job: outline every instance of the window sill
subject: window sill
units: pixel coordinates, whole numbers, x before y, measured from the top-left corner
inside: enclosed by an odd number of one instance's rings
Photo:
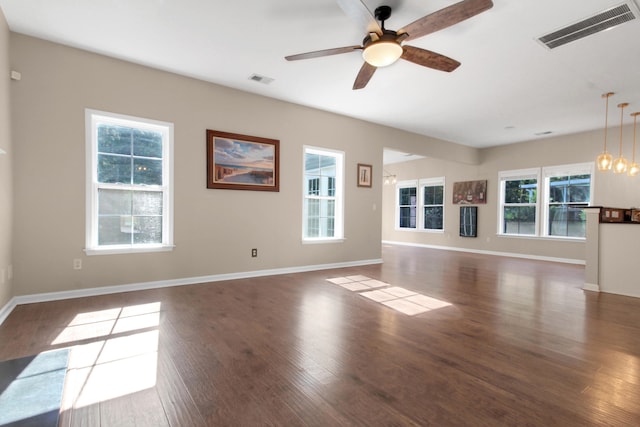
[[[511,234],[497,234],[496,236],[500,238],[514,238],[535,240],[559,241],[564,242],[585,242],[587,238],[577,237],[548,236],[523,235]]]
[[[175,245],[154,245],[150,246],[133,247],[127,246],[126,247],[116,246],[101,248],[85,248],[84,251],[87,256],[99,255],[122,254],[147,253],[160,252],[165,252],[172,251],[175,247]]]
[[[427,233],[440,234],[444,234],[444,229],[428,229],[408,228],[395,228],[395,231],[404,232],[412,232]]]
[[[318,238],[316,239],[303,239],[302,242],[304,244],[323,244],[338,243],[342,243],[347,239],[343,238]]]

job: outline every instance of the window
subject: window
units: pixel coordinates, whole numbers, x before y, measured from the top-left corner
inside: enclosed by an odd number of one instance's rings
[[[344,153],[330,150],[305,147],[304,152],[303,238],[307,241],[337,240],[343,238],[343,197],[342,193]]]
[[[442,231],[444,228],[444,177],[434,178],[408,181],[404,181],[397,184],[396,189],[396,228],[400,229],[434,231]]]
[[[172,148],[173,128],[172,124],[96,111],[86,110],[87,143],[87,225],[86,250],[88,254],[139,252],[144,251],[169,250],[173,247],[172,198]]]
[[[538,228],[537,213],[538,193],[539,169],[532,169],[530,170],[525,170],[501,172],[499,176],[500,180],[501,192],[500,199],[501,203],[499,215],[500,221],[500,234],[526,235],[535,236]]]
[[[417,225],[417,185],[408,185],[400,183],[397,187],[398,203],[398,212],[397,216],[398,220],[397,226],[401,229],[416,229]]]
[[[426,230],[443,230],[444,226],[444,178],[435,178],[437,179],[421,180],[420,183],[422,191],[422,209],[423,217],[422,228]]]
[[[585,238],[586,222],[586,216],[584,208],[589,206],[591,199],[591,180],[593,164],[578,164],[573,165],[543,168],[543,173],[545,180],[546,197],[544,206],[545,214],[545,227],[542,234],[548,236],[571,237]]]
[[[566,165],[523,170],[500,172],[500,195],[499,234],[508,235],[555,237],[566,238],[585,238],[586,216],[584,210],[590,204],[592,187],[593,163]],[[542,221],[537,220],[542,215]],[[544,180],[541,184],[541,175]]]

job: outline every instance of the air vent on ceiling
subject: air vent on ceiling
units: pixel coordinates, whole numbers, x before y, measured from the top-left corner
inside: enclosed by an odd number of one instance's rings
[[[540,37],[538,40],[550,49],[553,49],[563,45],[583,38],[588,36],[636,19],[638,14],[637,10],[630,1],[601,12],[583,20]]]
[[[272,78],[256,74],[252,74],[249,78],[249,79],[260,83],[267,84],[267,85],[274,81],[274,79]]]

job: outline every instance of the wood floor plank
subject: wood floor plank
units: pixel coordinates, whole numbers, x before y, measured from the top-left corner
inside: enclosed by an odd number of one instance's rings
[[[133,394],[119,397],[105,401],[100,402],[100,426],[105,427],[123,427],[154,426],[161,427],[170,426],[156,390],[152,388],[140,391]]]
[[[175,366],[173,361],[164,350],[159,352],[158,371],[158,379],[156,388],[163,406],[169,425],[173,426],[190,427],[194,427],[201,426],[205,424],[204,420],[183,380]]]

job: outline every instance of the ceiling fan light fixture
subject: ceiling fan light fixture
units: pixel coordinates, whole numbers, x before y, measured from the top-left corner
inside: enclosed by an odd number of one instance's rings
[[[374,42],[365,47],[362,54],[364,60],[371,65],[375,67],[386,67],[396,62],[403,54],[403,49],[401,45],[395,41],[379,40],[381,41]]]

